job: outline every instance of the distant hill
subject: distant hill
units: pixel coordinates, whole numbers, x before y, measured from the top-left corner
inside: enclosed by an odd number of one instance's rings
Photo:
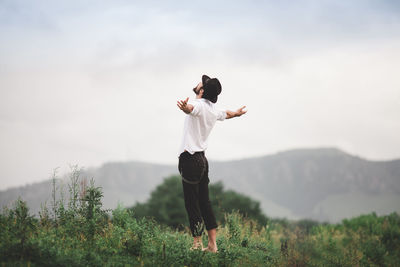
[[[305,217],[323,221],[337,222],[346,217],[350,217],[375,210],[378,214],[393,211],[400,211],[400,160],[384,161],[369,161],[334,148],[322,148],[320,149],[300,149],[287,151],[267,156],[242,160],[217,163],[212,168],[213,176],[222,180],[227,187],[244,192],[252,196],[256,196],[261,202],[266,213],[279,215],[280,211],[271,212],[274,207],[268,203],[272,202],[290,211],[286,217]]]
[[[209,161],[211,182],[222,181],[225,187],[245,194],[259,201],[265,214],[272,217],[286,217],[290,219],[309,218],[321,221],[337,222],[342,219],[373,211],[379,214],[387,214],[393,211],[400,212],[400,160],[382,161],[371,161],[348,154],[336,148],[320,148],[316,149],[295,149],[261,157],[221,162]],[[97,168],[88,168],[82,172],[81,177],[94,178],[97,186],[102,186],[104,194],[103,204],[105,208],[115,208],[119,200],[126,206],[131,206],[137,201],[146,201],[154,187],[162,182],[163,178],[178,173],[176,165],[165,165],[137,162],[108,162]],[[8,205],[20,195],[28,202],[32,212],[37,213],[40,209],[40,204],[49,201],[51,193],[51,179],[42,182],[6,190],[0,191],[0,206]],[[62,177],[64,186],[67,187],[68,177]]]

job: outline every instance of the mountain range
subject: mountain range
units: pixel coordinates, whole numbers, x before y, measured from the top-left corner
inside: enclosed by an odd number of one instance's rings
[[[387,214],[395,211],[400,213],[400,159],[385,161],[373,161],[349,154],[337,148],[328,147],[323,148],[295,149],[264,156],[230,161],[215,161],[209,160],[210,172],[210,183],[221,181],[225,188],[242,193],[260,202],[262,210],[267,216],[285,218],[296,220],[305,218],[335,223],[347,218],[367,213]],[[91,167],[87,169],[81,169],[80,180],[94,178],[96,186],[101,186],[104,194],[103,203],[103,208],[115,208],[119,202],[126,207],[148,200],[151,191],[167,177],[171,175],[178,175],[177,165],[165,165],[133,161],[131,162],[108,162],[98,167]],[[41,182],[7,189],[0,192],[0,206],[10,206],[19,196],[28,203],[32,213],[37,215],[45,201],[49,207],[51,196],[52,180],[48,179]],[[70,175],[65,173],[57,182],[59,188],[67,192]]]

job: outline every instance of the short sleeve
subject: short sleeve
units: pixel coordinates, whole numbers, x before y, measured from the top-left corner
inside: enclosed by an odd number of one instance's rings
[[[217,120],[221,121],[225,120],[225,119],[227,115],[225,110],[219,109],[218,108],[217,119]]]
[[[189,115],[196,116],[200,115],[201,107],[201,103],[197,101],[191,101],[193,102],[188,102],[194,107],[191,113],[189,113]]]

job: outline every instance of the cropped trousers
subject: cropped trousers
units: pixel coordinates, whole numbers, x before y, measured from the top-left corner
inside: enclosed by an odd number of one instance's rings
[[[196,152],[192,155],[186,151],[179,156],[179,161],[178,168],[182,178],[185,207],[187,212],[191,231],[193,237],[201,236],[204,230],[204,223],[207,230],[209,230],[217,227],[216,219],[214,215],[209,197],[208,185],[210,181],[208,175],[209,168],[207,159],[205,156],[204,152]]]

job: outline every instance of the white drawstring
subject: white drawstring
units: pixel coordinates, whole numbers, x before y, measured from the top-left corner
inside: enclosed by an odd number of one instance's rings
[[[199,181],[190,181],[183,177],[181,170],[179,168],[180,175],[181,173],[182,180],[186,182],[186,183],[193,184],[199,184],[204,177],[204,176],[206,169],[206,160],[204,155],[203,155],[202,159],[204,166],[202,173],[200,177]]]

